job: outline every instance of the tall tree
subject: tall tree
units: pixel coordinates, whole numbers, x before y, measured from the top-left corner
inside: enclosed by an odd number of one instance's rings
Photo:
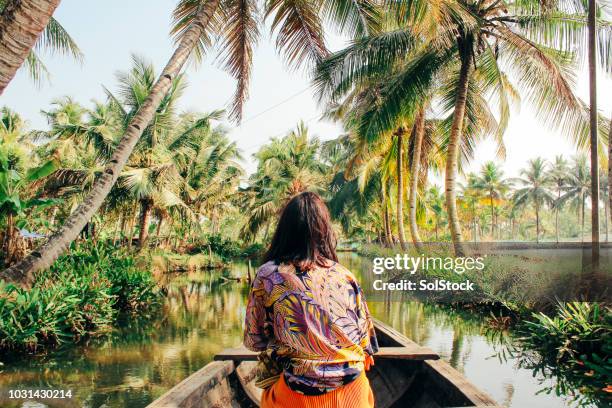
[[[598,147],[599,143],[598,130],[597,91],[596,83],[597,59],[596,55],[597,49],[597,24],[596,17],[597,9],[596,0],[588,0],[588,52],[589,78],[590,122],[590,157],[591,179],[591,199],[592,203],[591,207],[592,241],[592,260],[594,268],[598,268],[599,262],[600,249],[599,196],[599,164]]]
[[[540,214],[544,205],[550,205],[554,202],[554,198],[548,189],[551,181],[546,172],[546,162],[541,157],[528,161],[528,167],[520,171],[521,177],[516,180],[523,187],[518,189],[514,194],[514,205],[518,207],[523,206],[532,202],[535,212],[536,218],[536,242],[540,242]]]
[[[42,245],[18,263],[0,273],[0,278],[20,283],[29,286],[32,282],[34,272],[48,267],[67,249],[70,244],[78,235],[99,208],[117,180],[131,153],[147,126],[155,115],[156,110],[165,96],[172,86],[173,81],[180,73],[195,46],[197,45],[218,8],[220,0],[212,0],[199,7],[196,17],[184,34],[177,48],[136,115],[133,116],[127,129],[103,173],[96,181],[92,189],[85,200],[70,216],[65,222],[63,226]]]
[[[409,201],[409,222],[412,240],[416,251],[419,255],[425,251],[419,233],[417,221],[417,198],[420,174],[420,164],[422,160],[423,142],[425,131],[425,112],[422,108],[417,114],[413,128],[412,134],[413,144],[413,148],[411,156],[411,161]]]
[[[0,17],[0,96],[26,59],[31,55],[31,51],[48,23],[61,0],[10,0],[4,8]]]
[[[481,118],[490,113],[486,104],[480,103],[483,95],[493,95],[500,109],[499,122],[492,133],[501,138],[508,121],[510,103],[515,95],[524,95],[544,120],[571,136],[582,146],[588,145],[588,122],[585,118],[586,107],[572,92],[572,77],[568,73],[568,55],[575,46],[574,36],[568,35],[560,41],[550,39],[550,27],[573,30],[567,16],[579,26],[584,22],[584,15],[567,13],[560,19],[557,14],[545,12],[539,2],[518,2],[510,5],[502,2],[476,2],[461,1],[420,2],[406,1],[390,2],[390,11],[420,9],[422,13],[402,14],[404,23],[398,29],[369,36],[330,56],[319,65],[315,82],[322,97],[335,101],[375,78],[387,78],[386,84],[379,90],[377,98],[361,116],[359,130],[369,139],[393,130],[398,120],[418,108],[418,102],[439,85],[444,78],[453,84],[452,93],[447,91],[443,101],[452,101],[448,141],[445,145],[446,157],[445,193],[452,240],[457,253],[463,253],[462,238],[456,203],[456,182],[460,156],[470,149],[473,140],[468,140],[474,117],[479,113]],[[516,89],[510,82],[510,77],[517,84]]]
[[[131,153],[145,129],[154,117],[156,110],[190,57],[197,60],[203,56],[212,39],[219,37],[221,41],[221,57],[227,70],[237,79],[238,85],[233,104],[232,112],[235,119],[240,119],[241,106],[247,96],[252,60],[252,50],[258,39],[258,9],[254,1],[180,0],[174,14],[175,23],[172,31],[177,40],[177,48],[136,115],[132,117],[129,125],[108,164],[83,203],[72,213],[63,226],[40,247],[19,263],[0,273],[0,278],[22,283],[26,286],[32,282],[33,272],[50,266],[59,255],[64,252],[99,208],[117,180]],[[276,43],[288,62],[295,65],[318,61],[327,54],[323,33],[322,16],[328,16],[328,20],[356,37],[372,33],[379,21],[378,7],[369,0],[358,3],[328,0],[322,3],[297,2],[286,0],[266,1],[265,16],[272,18],[272,29],[278,33]]]
[[[567,182],[569,169],[568,164],[564,157],[560,155],[556,156],[549,170],[548,175],[557,192],[554,208],[555,214],[555,233],[556,241],[558,244],[560,239],[559,234],[559,213],[561,209],[560,204],[560,199]]]
[[[578,155],[574,160],[571,170],[569,174],[565,188],[565,192],[555,205],[563,205],[569,201],[576,209],[578,216],[578,221],[580,225],[580,241],[584,242],[585,208],[587,199],[590,195],[591,189],[590,171],[587,157],[583,155]]]
[[[484,164],[478,177],[477,176],[475,187],[481,190],[488,195],[491,220],[491,239],[495,239],[496,222],[495,201],[501,199],[510,187],[510,181],[503,177],[503,172],[495,163],[490,161]]]
[[[396,208],[397,214],[398,236],[401,248],[404,252],[406,249],[406,243],[404,223],[404,193],[405,189],[404,182],[405,169],[404,162],[404,137],[406,133],[406,129],[402,126],[395,132],[396,140],[396,147],[397,151],[396,156],[397,190],[397,203]]]

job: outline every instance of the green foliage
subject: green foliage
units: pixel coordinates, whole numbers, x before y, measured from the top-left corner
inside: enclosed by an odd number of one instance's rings
[[[264,245],[259,243],[254,243],[244,246],[238,242],[224,237],[218,234],[214,235],[211,235],[206,239],[206,243],[193,249],[196,251],[206,253],[209,247],[212,252],[221,258],[221,260],[225,262],[230,261],[233,259],[242,258],[254,259],[259,257],[264,251]]]
[[[68,342],[76,342],[87,336],[106,334],[112,328],[119,311],[141,313],[151,309],[159,303],[159,293],[155,290],[156,284],[150,272],[137,267],[135,258],[124,253],[115,251],[109,246],[77,245],[70,254],[63,256],[48,270],[38,275],[32,290],[26,290],[0,281],[0,349],[30,352],[37,352],[40,347],[53,347]]]
[[[523,365],[527,365],[534,370],[553,372],[558,378],[557,384],[542,391],[549,393],[554,391],[558,395],[566,395],[573,389],[580,389],[580,396],[576,396],[576,400],[582,405],[594,404],[598,406],[603,406],[612,401],[609,395],[605,390],[612,375],[612,362],[610,358],[612,351],[612,315],[610,307],[604,304],[583,302],[559,303],[556,313],[552,317],[543,313],[533,314],[533,320],[525,322],[517,329],[522,336],[519,340],[522,348],[535,351],[537,355],[529,355],[530,358],[523,361]]]
[[[0,349],[9,349],[19,351],[36,352],[40,346],[56,346],[66,342],[76,341],[90,334],[108,332],[115,315],[115,297],[111,294],[110,285],[107,279],[98,275],[93,268],[86,268],[79,274],[63,273],[54,277],[42,277],[30,291],[0,282]]]

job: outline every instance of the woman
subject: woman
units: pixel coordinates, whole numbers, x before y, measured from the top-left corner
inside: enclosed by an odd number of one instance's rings
[[[336,243],[327,207],[319,196],[311,192],[304,192],[291,199],[283,210],[270,247],[254,280],[247,307],[244,342],[248,349],[259,352],[258,385],[264,389],[261,407],[322,408],[365,408],[374,406],[374,398],[365,372],[373,362],[372,356],[378,349],[373,326],[361,289],[351,272],[339,264],[335,250]]]

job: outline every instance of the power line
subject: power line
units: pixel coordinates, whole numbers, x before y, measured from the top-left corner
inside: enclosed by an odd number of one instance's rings
[[[255,148],[257,148],[269,143],[271,138],[272,139],[278,137],[280,137],[288,133],[289,130],[286,130],[279,132],[275,135],[270,137],[266,141],[242,148],[241,149],[242,151],[247,152]],[[313,121],[313,120],[321,117],[321,113],[316,115],[304,121],[302,121],[306,124],[307,124]]]
[[[269,107],[262,111],[246,119],[241,122],[240,127],[245,123],[247,123],[261,116],[270,111],[275,109],[307,91],[311,88],[310,87],[306,87],[300,91],[290,96],[274,105]]]

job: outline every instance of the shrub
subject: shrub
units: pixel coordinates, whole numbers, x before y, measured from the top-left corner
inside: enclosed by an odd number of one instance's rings
[[[533,314],[533,320],[524,322],[519,326],[518,331],[521,336],[519,341],[523,349],[538,353],[527,360],[533,369],[553,372],[558,378],[554,391],[558,394],[567,394],[567,390],[578,389],[582,395],[576,397],[579,403],[600,405],[612,402],[609,393],[609,379],[612,372],[612,362],[610,358],[612,351],[612,314],[609,306],[597,303],[579,302],[559,303],[556,313],[552,316],[541,313]],[[552,392],[554,388],[548,388],[546,392]]]
[[[69,341],[78,341],[84,337],[106,333],[110,331],[119,311],[136,312],[140,313],[159,304],[160,295],[156,288],[156,284],[149,269],[142,269],[137,267],[135,258],[127,253],[115,250],[109,246],[85,244],[75,246],[69,254],[63,256],[49,269],[37,275],[32,289],[28,290],[0,281],[0,349],[9,349],[18,351],[35,352],[42,346],[53,347]]]

